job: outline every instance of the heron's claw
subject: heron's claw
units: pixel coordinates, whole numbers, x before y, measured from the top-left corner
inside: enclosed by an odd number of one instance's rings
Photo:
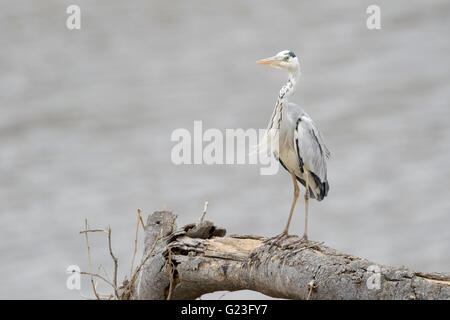
[[[300,239],[292,242],[282,247],[282,249],[294,250],[293,252],[295,253],[305,249],[319,247],[325,242],[320,242],[308,240],[308,238],[303,237]]]
[[[310,241],[306,235],[303,236],[303,237],[297,240],[290,242],[281,248],[284,249],[291,249],[296,247],[299,245],[304,246],[302,245],[306,245],[310,243]]]
[[[282,233],[274,237],[265,239],[263,242],[263,243],[268,244],[270,245],[269,250],[274,246],[282,247],[281,246],[282,242],[288,238],[291,237],[293,237],[286,232],[284,230]]]

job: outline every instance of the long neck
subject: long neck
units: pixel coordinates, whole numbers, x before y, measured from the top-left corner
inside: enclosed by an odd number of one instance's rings
[[[271,119],[268,126],[268,130],[273,129],[279,129],[282,118],[282,112],[283,108],[288,102],[288,98],[294,94],[295,90],[295,86],[298,80],[299,76],[299,71],[297,70],[294,72],[289,72],[288,82],[282,87],[279,93],[278,97]]]

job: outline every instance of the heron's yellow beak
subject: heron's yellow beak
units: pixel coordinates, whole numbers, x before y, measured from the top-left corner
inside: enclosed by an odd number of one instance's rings
[[[278,59],[275,57],[269,57],[271,58],[262,59],[257,61],[256,63],[258,64],[273,65],[277,63],[278,63]]]

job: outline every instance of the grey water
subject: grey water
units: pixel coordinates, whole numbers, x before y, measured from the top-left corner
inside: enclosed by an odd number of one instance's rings
[[[310,239],[323,241],[334,248],[383,264],[404,265],[419,271],[450,271],[450,45],[450,2],[442,0],[422,1],[375,1],[381,8],[381,30],[366,29],[366,8],[374,1],[281,1],[266,3],[255,1],[50,1],[18,1],[1,1],[0,14],[0,298],[75,299],[92,296],[88,279],[83,278],[81,291],[66,289],[67,267],[74,264],[88,270],[85,238],[79,234],[87,217],[92,228],[112,227],[114,251],[119,258],[120,279],[130,272],[138,207],[146,214],[165,208],[175,211],[180,225],[199,219],[205,199],[210,201],[207,217],[232,233],[276,235],[284,228],[293,194],[290,176],[282,170],[274,176],[261,176],[258,165],[174,165],[171,160],[171,133],[179,127],[192,131],[194,120],[202,120],[204,128],[266,128],[279,89],[287,79],[284,72],[255,64],[256,60],[289,48],[300,58],[302,76],[292,101],[302,105],[319,126],[332,153],[328,166],[330,189],[327,199],[310,204]],[[103,265],[111,277],[112,273],[104,234],[92,234],[90,239],[94,266]],[[74,2],[81,7],[81,30],[66,29],[66,7]],[[298,202],[290,232],[303,233],[303,201]],[[261,294],[243,291],[228,294],[216,293],[204,298],[265,298]]]

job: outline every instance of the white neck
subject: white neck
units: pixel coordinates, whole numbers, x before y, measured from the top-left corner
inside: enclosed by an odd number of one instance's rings
[[[282,118],[281,114],[284,105],[288,103],[288,98],[292,96],[295,91],[295,87],[300,75],[299,69],[295,69],[294,71],[289,71],[288,81],[281,89],[278,96],[277,102],[274,109],[273,114],[269,123],[268,129],[280,129],[280,123]]]
[[[278,102],[280,102],[280,100],[286,100],[295,93],[295,87],[297,82],[299,78],[300,73],[297,68],[295,71],[289,72],[288,81],[281,89],[279,93]]]

